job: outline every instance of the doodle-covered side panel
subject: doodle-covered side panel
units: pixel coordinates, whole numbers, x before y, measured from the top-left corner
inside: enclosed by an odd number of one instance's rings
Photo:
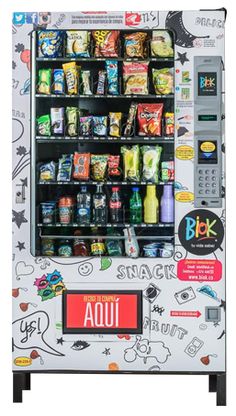
[[[195,189],[194,178],[196,154],[194,138],[194,56],[220,56],[224,64],[224,11],[177,11],[161,12],[141,12],[79,13],[14,13],[12,28],[13,43],[12,72],[13,105],[12,114],[13,136],[12,140],[13,156],[13,203],[12,214],[13,236],[13,287],[12,291],[13,309],[13,371],[73,370],[110,371],[175,371],[205,372],[225,371],[225,232],[224,134],[220,151],[222,162],[222,206],[218,208],[194,207]],[[31,216],[30,207],[32,191],[31,184],[31,141],[30,134],[31,106],[30,90],[31,74],[31,34],[34,29],[95,29],[101,25],[106,29],[144,30],[153,29],[169,29],[175,32],[175,66],[174,71],[175,99],[175,245],[173,257],[168,258],[155,258],[77,257],[34,257],[31,253]],[[65,302],[65,293],[70,291],[86,292],[86,306],[77,299],[80,310],[87,308],[84,315],[91,326],[96,321],[98,326],[115,325],[116,313],[122,314],[122,293],[119,298],[119,291],[142,293],[141,314],[131,318],[132,302],[124,315],[129,315],[129,329],[135,320],[141,319],[141,330],[126,332],[84,331],[65,331],[66,323],[63,319],[63,306]],[[100,321],[97,316],[96,302],[99,304]],[[98,297],[110,290],[111,296]],[[76,328],[81,322],[77,321],[70,324]],[[93,300],[88,297],[94,292]],[[106,310],[106,317],[101,311]]]

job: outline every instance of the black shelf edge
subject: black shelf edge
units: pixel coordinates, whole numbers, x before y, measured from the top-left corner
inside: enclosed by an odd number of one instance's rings
[[[152,143],[156,144],[161,143],[174,143],[174,137],[166,137],[162,136],[150,137],[135,136],[131,137],[121,137],[117,138],[111,137],[91,137],[81,136],[77,137],[63,136],[64,137],[56,136],[36,136],[36,140],[38,143],[61,142],[71,142],[78,143],[76,142],[93,143],[121,143],[125,142],[134,143]]]
[[[41,185],[63,185],[61,186],[68,185],[74,185],[78,186],[83,185],[92,185],[96,186],[97,184],[113,186],[141,186],[141,185],[145,186],[149,185],[162,186],[167,184],[169,185],[173,185],[175,181],[169,181],[163,182],[165,181],[160,181],[157,183],[148,182],[142,181],[136,181],[138,182],[132,181],[129,182],[125,181],[108,181],[104,182],[92,181],[52,181],[40,181],[36,184]]]
[[[50,98],[71,99],[152,99],[150,98],[159,99],[174,99],[174,94],[130,94],[108,95],[110,94],[104,95],[97,95],[93,94],[89,95],[79,94],[75,95],[63,94],[40,94],[36,93],[35,96],[37,98],[45,98],[52,99]]]
[[[154,57],[140,58],[118,57],[66,57],[48,58],[46,57],[36,57],[36,61],[39,62],[69,62],[73,61],[78,62],[103,62],[107,60],[115,60],[123,62],[123,61],[132,62],[143,62],[147,61],[154,62],[174,62],[174,57]]]
[[[39,223],[38,222],[37,227],[50,228],[80,228],[80,227],[87,228],[95,227],[104,228],[125,228],[133,226],[133,227],[138,228],[169,228],[174,227],[174,223],[166,223],[148,224],[144,223],[138,224],[131,224],[127,223],[119,224],[108,223],[104,224],[98,224],[94,223],[86,224],[79,224],[75,223],[67,224],[56,223],[52,224],[47,224]]]

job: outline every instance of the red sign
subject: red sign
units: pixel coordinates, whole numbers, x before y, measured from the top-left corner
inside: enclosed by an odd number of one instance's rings
[[[140,24],[141,22],[141,17],[140,13],[134,12],[125,12],[125,24],[129,26],[136,26]]]
[[[177,269],[177,275],[180,280],[185,281],[219,281],[222,277],[222,263],[218,260],[183,259],[178,262]]]
[[[142,292],[140,291],[80,291],[65,291],[63,295],[63,323],[64,333],[138,333],[142,333]]]
[[[201,315],[200,311],[170,311],[170,316],[175,317],[194,317],[199,318]]]

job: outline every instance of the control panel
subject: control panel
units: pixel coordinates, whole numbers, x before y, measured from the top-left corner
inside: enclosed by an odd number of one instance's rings
[[[218,56],[198,56],[194,58],[194,82],[195,86],[194,91],[194,140],[195,156],[194,177],[195,207],[221,207],[222,203],[221,198],[221,182],[222,160],[221,154],[222,136],[221,117],[222,119],[222,59]]]

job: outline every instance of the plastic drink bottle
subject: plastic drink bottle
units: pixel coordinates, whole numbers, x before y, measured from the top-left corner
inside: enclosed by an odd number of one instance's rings
[[[139,188],[138,187],[134,187],[132,188],[133,194],[131,195],[130,202],[130,223],[133,224],[138,224],[142,223],[142,200],[139,192]]]
[[[163,188],[163,194],[161,198],[161,202],[160,204],[161,208],[160,221],[164,223],[170,223],[174,222],[174,201],[172,185],[166,184]]]
[[[156,186],[154,185],[147,185],[147,190],[146,195],[144,201],[144,222],[147,223],[153,224],[158,223],[159,219],[159,204],[158,200],[156,196]]]
[[[106,224],[107,218],[107,214],[106,216],[107,211],[106,206],[106,195],[103,193],[101,184],[98,184],[97,187],[96,192],[93,196],[93,219],[94,223],[97,223]]]
[[[79,224],[90,224],[91,201],[91,196],[89,192],[87,192],[87,188],[86,186],[82,186],[81,188],[81,192],[77,194],[77,220]]]
[[[123,215],[123,203],[119,192],[120,188],[118,187],[112,187],[112,194],[109,203],[110,214],[110,218],[112,223],[123,223],[124,220]]]

